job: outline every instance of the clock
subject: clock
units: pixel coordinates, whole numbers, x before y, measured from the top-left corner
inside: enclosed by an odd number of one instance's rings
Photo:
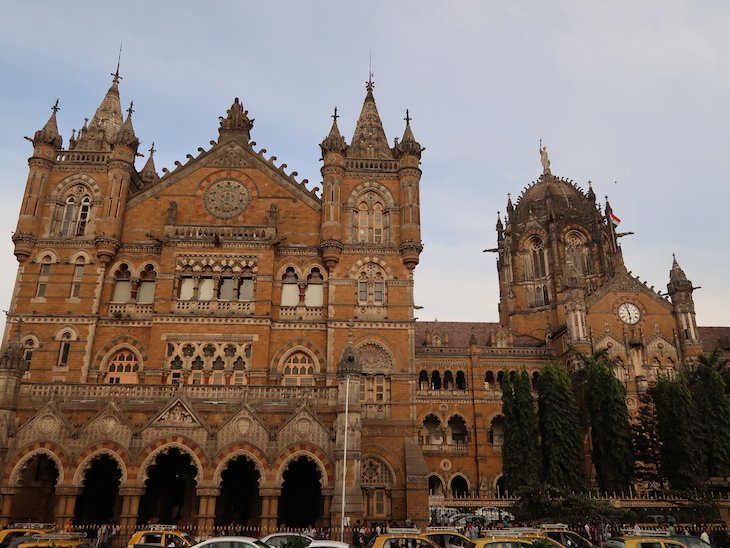
[[[638,307],[634,304],[629,302],[625,302],[620,305],[618,309],[618,316],[620,320],[627,324],[632,325],[638,323],[641,317],[641,313]]]

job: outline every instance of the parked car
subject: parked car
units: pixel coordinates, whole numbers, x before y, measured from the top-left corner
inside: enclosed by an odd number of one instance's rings
[[[365,548],[439,548],[437,544],[430,540],[421,536],[417,533],[413,532],[400,532],[381,535],[377,535],[370,540]]]
[[[461,534],[452,530],[430,530],[431,528],[420,534],[425,538],[427,538],[440,546],[440,548],[474,548],[475,544],[472,540]]]
[[[689,548],[711,548],[711,545],[700,538],[692,535],[670,534],[669,538],[677,541],[683,544]]]
[[[685,548],[684,544],[667,536],[658,536],[654,537],[648,536],[623,536],[621,537],[613,537],[604,542],[602,546],[605,548]]]
[[[4,529],[0,530],[0,548],[8,548],[11,543],[17,538],[46,533],[56,530],[56,525],[51,523],[23,523],[19,524],[12,524]]]
[[[193,545],[194,541],[188,534],[177,529],[176,525],[170,525],[159,524],[155,525],[150,525],[148,528],[139,530],[132,535],[127,544],[127,548],[155,548],[160,547],[164,548],[169,546],[174,545],[180,548],[187,548]]]
[[[222,536],[220,537],[214,537],[201,542],[195,545],[198,548],[268,548],[268,545],[253,537],[241,536]]]
[[[17,548],[92,548],[85,533],[50,532],[37,534],[17,544]]]

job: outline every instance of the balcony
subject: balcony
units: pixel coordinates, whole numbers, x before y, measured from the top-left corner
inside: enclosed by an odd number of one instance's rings
[[[153,303],[113,303],[109,305],[109,315],[118,318],[128,317],[139,318],[150,317],[153,312]]]
[[[325,316],[324,307],[311,307],[303,306],[289,307],[281,306],[279,309],[279,320],[323,320]]]
[[[227,301],[207,300],[203,301],[199,300],[186,300],[182,301],[178,300],[173,303],[173,311],[178,312],[187,312],[191,313],[200,312],[222,312],[233,313],[243,315],[253,315],[255,310],[255,303],[251,301]]]
[[[454,454],[467,454],[468,450],[468,444],[464,443],[446,444],[432,444],[424,443],[421,446],[423,453]]]

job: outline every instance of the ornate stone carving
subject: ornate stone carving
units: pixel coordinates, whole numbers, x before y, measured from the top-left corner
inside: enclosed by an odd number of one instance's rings
[[[236,424],[236,428],[241,435],[246,435],[252,428],[252,422],[250,418],[246,417],[242,417],[237,420]]]
[[[392,360],[388,352],[378,344],[370,342],[362,345],[358,348],[358,352],[364,373],[390,373],[392,370]]]
[[[59,426],[59,420],[54,416],[49,414],[43,416],[37,420],[36,424],[36,428],[39,434],[46,436],[50,436],[56,432]]]
[[[182,404],[178,402],[159,417],[155,422],[155,424],[172,425],[195,425],[198,423],[188,410]]]
[[[251,198],[250,192],[244,183],[238,180],[231,178],[221,178],[208,186],[203,193],[203,204],[207,212],[214,217],[221,219],[230,219],[239,215],[247,208],[250,202]]]

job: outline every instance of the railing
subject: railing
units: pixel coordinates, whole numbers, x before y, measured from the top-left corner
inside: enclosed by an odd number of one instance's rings
[[[194,311],[230,311],[248,314],[254,314],[254,303],[247,301],[218,301],[214,300],[206,301],[187,300],[181,301],[179,300],[174,303],[174,310],[179,312]]]
[[[166,237],[173,239],[196,239],[201,240],[219,237],[228,240],[266,240],[273,239],[276,235],[276,227],[270,227],[221,226],[215,226],[207,225],[203,226],[191,225],[177,225],[166,227],[164,233]]]
[[[460,443],[456,444],[426,444],[420,445],[424,453],[434,453],[455,454],[453,453],[462,454],[468,452],[468,445],[464,443]]]
[[[57,156],[57,161],[61,162],[78,163],[107,163],[110,157],[110,152],[90,151],[58,151]]]
[[[396,161],[374,159],[372,160],[346,160],[346,168],[350,170],[398,170],[398,162]]]
[[[43,383],[24,383],[21,387],[21,398],[27,401],[70,400],[78,400],[90,403],[98,399],[125,399],[151,401],[170,398],[182,393],[188,398],[193,400],[265,402],[289,402],[294,403],[310,399],[319,403],[336,404],[338,390],[337,386],[329,387],[295,387],[279,386],[275,387],[253,386],[187,385],[146,385]]]
[[[113,303],[109,305],[109,315],[119,317],[126,315],[135,316],[150,316],[153,312],[153,303],[147,303],[143,304],[139,303]]]
[[[279,308],[279,318],[283,320],[319,320],[324,319],[324,307],[309,307],[305,306],[287,307],[283,306]]]

